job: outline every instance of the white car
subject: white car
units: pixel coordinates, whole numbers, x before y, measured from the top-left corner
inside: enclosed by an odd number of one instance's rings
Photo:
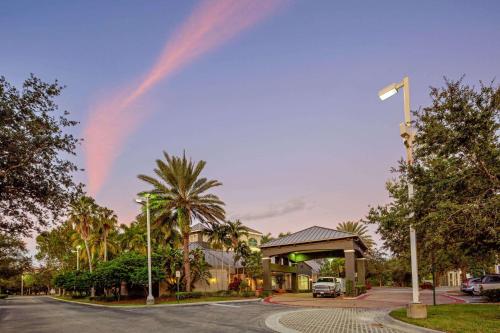
[[[473,288],[472,293],[477,296],[482,294],[481,293],[485,290],[492,289],[500,289],[500,275],[493,274],[489,275],[485,275],[481,280],[479,283],[473,285]]]
[[[317,282],[313,284],[312,289],[313,297],[315,298],[318,296],[326,296],[335,297],[341,294],[342,290],[342,286],[340,282],[337,282],[337,279],[341,279],[334,277],[319,277]]]

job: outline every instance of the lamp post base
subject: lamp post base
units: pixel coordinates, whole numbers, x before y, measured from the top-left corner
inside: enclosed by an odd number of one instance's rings
[[[155,304],[154,297],[152,295],[148,295],[146,300],[146,304],[149,305],[153,305]]]
[[[423,319],[427,318],[427,309],[425,304],[419,303],[409,303],[407,307],[407,317],[410,318],[419,319]]]

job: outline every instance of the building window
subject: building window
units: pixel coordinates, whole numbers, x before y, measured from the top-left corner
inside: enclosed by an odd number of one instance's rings
[[[257,240],[254,238],[250,238],[248,241],[249,246],[252,247],[257,247],[258,245]]]

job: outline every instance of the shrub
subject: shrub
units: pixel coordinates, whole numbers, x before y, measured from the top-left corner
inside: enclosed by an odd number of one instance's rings
[[[262,291],[261,295],[260,296],[261,298],[265,298],[271,296],[272,294],[272,292],[268,291]]]
[[[194,291],[195,292],[177,292],[175,293],[176,297],[180,300],[186,299],[201,298],[203,295],[203,293]]]
[[[356,296],[366,293],[366,289],[367,289],[365,285],[359,284],[355,286],[355,296]]]
[[[346,295],[349,296],[355,296],[355,290],[353,286],[353,281],[351,280],[346,280]]]
[[[240,285],[242,282],[243,281],[238,278],[236,278],[229,284],[228,288],[229,290],[238,291],[240,289]]]
[[[242,293],[241,291],[241,296],[244,297],[250,297],[255,295],[255,293],[251,291],[243,291]]]
[[[500,302],[500,289],[487,289],[489,290],[484,290],[481,294],[486,297],[489,302]]]
[[[8,295],[6,294],[0,294],[0,299],[4,299],[8,297]]]

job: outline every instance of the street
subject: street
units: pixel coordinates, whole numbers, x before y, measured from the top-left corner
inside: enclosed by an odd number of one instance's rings
[[[129,309],[121,308],[96,307],[63,302],[42,296],[34,297],[15,297],[11,299],[0,301],[0,332],[4,333],[15,332],[70,332],[78,333],[95,332],[192,332],[271,332],[265,325],[264,321],[267,316],[275,312],[286,310],[284,306],[251,302],[234,304],[217,304],[193,306],[165,307],[133,308]]]

